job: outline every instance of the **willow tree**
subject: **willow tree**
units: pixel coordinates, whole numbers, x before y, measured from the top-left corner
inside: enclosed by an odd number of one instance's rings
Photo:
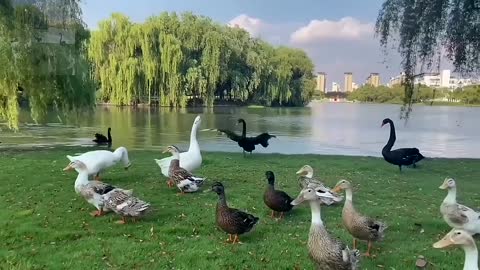
[[[0,64],[3,68],[0,72],[0,118],[6,120],[9,128],[18,129],[19,101],[26,101],[31,109],[31,117],[38,122],[45,120],[46,113],[51,108],[69,115],[82,109],[91,107],[94,103],[94,93],[90,78],[90,72],[89,65],[85,56],[86,41],[89,35],[83,24],[78,0],[33,0],[22,3],[12,2],[8,0],[0,0]],[[49,37],[51,33],[56,33],[59,40],[53,40]]]
[[[225,100],[243,103],[259,103],[265,105],[304,105],[311,97],[310,93],[313,88],[307,81],[313,82],[313,65],[308,57],[296,50],[285,48],[275,48],[268,44],[253,38],[244,30],[216,23],[209,18],[188,13],[178,15],[174,13],[163,13],[158,16],[152,16],[143,23],[133,23],[126,15],[114,14],[108,19],[100,23],[98,31],[92,33],[89,49],[89,56],[94,66],[94,74],[99,83],[102,100],[117,105],[132,105],[138,101],[151,104],[157,99],[160,106],[186,107],[190,98],[201,100],[205,106],[213,106],[215,102]]]
[[[476,0],[386,0],[379,13],[376,24],[376,32],[380,39],[381,44],[385,49],[392,40],[398,40],[398,50],[402,58],[402,67],[406,75],[404,106],[407,118],[411,108],[414,86],[414,75],[419,69],[437,64],[444,56],[454,64],[455,71],[465,74],[478,73],[480,69],[480,2]]]

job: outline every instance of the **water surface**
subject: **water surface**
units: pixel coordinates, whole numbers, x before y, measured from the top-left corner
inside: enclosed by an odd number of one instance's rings
[[[380,128],[383,119],[388,116],[396,123],[397,141],[394,147],[417,147],[428,157],[450,157],[480,158],[480,107],[415,106],[408,123],[399,119],[400,106],[394,105],[341,103],[313,103],[305,108],[257,108],[235,107],[193,108],[176,110],[167,108],[98,107],[95,113],[82,119],[75,125],[61,123],[55,115],[51,115],[47,125],[35,125],[27,116],[29,112],[22,112],[22,120],[27,122],[16,134],[3,127],[0,136],[0,147],[23,146],[75,145],[92,146],[93,134],[97,132],[106,133],[107,127],[112,127],[113,147],[124,146],[130,149],[162,150],[166,145],[175,144],[185,151],[188,147],[191,126],[195,117],[200,114],[202,118],[201,129],[214,128],[225,128],[241,132],[240,127],[235,125],[238,118],[244,118],[247,123],[247,132],[251,137],[265,131],[277,135],[278,139],[271,139],[269,148],[258,146],[256,152],[289,154],[298,153],[374,156],[381,156],[381,149],[389,138],[389,127]],[[213,151],[242,152],[238,146],[223,135],[210,131],[202,131],[198,135],[202,150]]]

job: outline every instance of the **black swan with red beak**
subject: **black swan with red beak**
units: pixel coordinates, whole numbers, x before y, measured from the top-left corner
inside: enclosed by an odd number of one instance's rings
[[[416,167],[416,163],[425,158],[420,152],[418,148],[403,148],[392,150],[392,148],[396,140],[395,128],[392,119],[387,118],[382,121],[382,127],[387,124],[390,124],[390,135],[389,139],[387,143],[382,150],[382,154],[385,160],[389,163],[399,166],[400,171],[402,170],[402,166],[406,166],[413,165],[414,169]]]

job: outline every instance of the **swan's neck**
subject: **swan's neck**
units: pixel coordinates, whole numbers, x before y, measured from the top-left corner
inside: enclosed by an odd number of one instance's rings
[[[353,193],[351,188],[347,188],[346,190],[345,188],[345,194],[346,196],[345,201],[347,201],[352,202],[353,198]]]
[[[309,171],[310,172],[306,172],[308,173],[304,176],[308,178],[313,178],[313,172]]]
[[[197,140],[197,136],[198,124],[196,123],[194,123],[191,130],[190,141],[190,143],[188,151],[192,151],[196,149],[199,149],[199,145]]]
[[[323,222],[321,218],[321,207],[319,202],[317,201],[310,201],[310,205],[312,218],[312,225],[323,226]]]
[[[478,251],[476,245],[472,245],[474,246],[463,246],[463,247],[465,254],[465,261],[463,270],[478,270]]]
[[[456,202],[456,187],[453,187],[448,189],[448,193],[443,202],[446,203],[451,204],[455,204]]]
[[[108,141],[111,142],[112,141],[111,132],[112,131],[108,130]]]
[[[75,191],[79,192],[78,191],[82,188],[81,187],[88,184],[89,183],[88,176],[88,171],[83,171],[83,170],[78,172],[78,175],[75,181],[74,185]]]
[[[384,148],[384,150],[391,150],[396,140],[396,137],[394,123],[392,122],[390,122],[390,136],[388,141]]]
[[[244,121],[242,121],[242,137],[246,137],[246,122]]]

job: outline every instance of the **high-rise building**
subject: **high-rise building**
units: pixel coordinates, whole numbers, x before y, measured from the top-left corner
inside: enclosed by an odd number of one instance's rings
[[[350,72],[345,72],[344,75],[344,91],[347,92],[352,92],[353,90],[353,74]]]
[[[318,72],[317,75],[316,82],[316,86],[315,90],[318,92],[326,92],[326,73],[322,72]]]
[[[332,82],[332,90],[330,91],[335,92],[340,92],[340,89],[339,84],[335,83],[337,82]]]
[[[378,87],[380,84],[380,80],[379,73],[371,73],[367,79],[367,81],[366,83],[374,87]]]

